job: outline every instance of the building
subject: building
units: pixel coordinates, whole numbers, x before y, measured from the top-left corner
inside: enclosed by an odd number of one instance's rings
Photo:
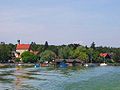
[[[15,54],[16,58],[20,58],[21,54],[26,51],[30,51],[30,46],[32,45],[28,44],[20,44],[20,41],[19,41],[16,47],[16,53]]]
[[[16,52],[20,53],[20,56],[23,52],[27,51],[30,51],[30,44],[17,44],[16,48]]]
[[[111,58],[110,54],[106,53],[100,53],[100,56],[105,58],[109,58],[110,59]]]

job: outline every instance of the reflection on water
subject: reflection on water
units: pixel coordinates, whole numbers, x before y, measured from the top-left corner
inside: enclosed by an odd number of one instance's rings
[[[109,67],[111,66],[103,67],[94,67],[90,68],[78,67],[60,68],[49,67],[39,68],[26,68],[21,66],[17,66],[14,68],[1,68],[0,71],[0,90],[120,90],[120,79],[119,81],[120,75],[120,67]]]

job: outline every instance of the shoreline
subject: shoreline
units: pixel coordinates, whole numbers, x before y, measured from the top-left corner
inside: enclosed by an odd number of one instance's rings
[[[0,68],[7,68],[15,66],[19,66],[17,63],[0,63]],[[32,63],[22,63],[20,66],[31,67],[32,67],[36,64]],[[107,63],[107,66],[120,66],[120,63]],[[94,63],[92,64],[96,64],[98,67],[100,63]],[[48,66],[46,67],[50,67],[52,66]],[[73,67],[75,66],[70,66]],[[87,64],[89,64],[88,62]],[[82,65],[81,64],[81,66],[82,66]]]
[[[0,63],[0,68],[7,68],[15,66],[20,66],[16,63]],[[22,63],[22,66],[31,67],[35,65],[33,63],[29,64],[25,63]]]

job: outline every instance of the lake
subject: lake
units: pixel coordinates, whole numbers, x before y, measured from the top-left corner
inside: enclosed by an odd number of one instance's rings
[[[56,69],[48,67],[36,68],[24,68],[21,66],[17,66],[19,67],[7,68],[0,68],[0,90],[120,90],[120,67],[118,66],[114,66],[96,67],[88,67],[86,68],[84,67],[80,68],[82,67],[65,68],[67,69],[62,68],[58,68]]]

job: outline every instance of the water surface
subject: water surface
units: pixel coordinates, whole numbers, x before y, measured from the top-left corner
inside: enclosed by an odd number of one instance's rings
[[[0,71],[0,90],[120,90],[120,67],[115,66],[97,67],[81,68],[76,67],[72,68],[60,69],[61,68],[56,69],[48,67],[40,68],[24,68],[21,66],[13,68],[1,68]]]

